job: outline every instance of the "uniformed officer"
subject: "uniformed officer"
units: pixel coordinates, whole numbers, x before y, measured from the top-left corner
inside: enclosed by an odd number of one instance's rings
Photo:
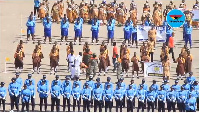
[[[177,80],[175,80],[175,84],[170,87],[173,87],[174,89],[174,91],[179,92],[181,90],[181,86],[179,85],[178,84],[179,81]]]
[[[98,39],[99,27],[96,21],[95,20],[94,25],[93,23],[91,27],[92,35],[92,43],[94,43],[94,39],[96,39],[96,43],[98,43]]]
[[[71,87],[75,88],[76,87],[76,83],[78,83],[78,87],[81,88],[82,85],[80,79],[79,81],[79,77],[78,76],[74,78],[73,86]]]
[[[177,95],[176,97],[177,94],[174,90],[173,86],[172,88],[171,86],[171,91],[167,92],[167,106],[168,112],[172,112],[171,111],[172,108],[173,112],[176,112],[175,106],[176,104],[177,98],[176,100]]]
[[[5,106],[6,96],[7,92],[5,87],[4,86],[5,83],[3,82],[1,82],[0,93],[0,108],[1,106],[1,102],[3,105],[3,112],[5,112]]]
[[[187,80],[184,80],[184,84],[181,86],[183,86],[185,90],[189,92],[190,90],[190,84],[188,84]]]
[[[26,105],[26,111],[29,112],[29,103],[31,100],[31,91],[26,87],[28,86],[24,85],[24,89],[21,91],[22,105],[22,110],[20,111],[24,112],[24,108]]]
[[[137,86],[134,82],[134,79],[131,79],[131,84],[128,84],[133,86],[132,87],[132,88],[135,92],[136,91],[137,94]],[[133,109],[135,109],[135,100],[136,94],[135,95],[134,97],[133,95]],[[127,89],[128,91],[129,87],[128,85]],[[127,103],[127,105],[128,105],[128,104]]]
[[[28,74],[28,78],[24,81],[24,85],[25,83],[28,87],[29,83],[30,79],[32,81],[32,85],[35,85],[35,81],[36,80],[32,79],[32,74]]]
[[[74,40],[74,44],[76,44],[77,37],[78,39],[79,37],[79,42],[81,42],[81,36],[82,38],[81,33],[82,29],[81,31],[82,27],[82,22],[81,24],[80,20],[77,20],[77,22],[75,22],[74,27],[75,36]]]
[[[148,86],[149,85],[145,84],[145,79],[142,79],[142,84],[141,83],[138,87],[138,89],[140,89],[140,85],[144,85],[143,86],[143,90],[145,91],[145,94],[148,90]],[[144,103],[144,107],[146,110],[146,99],[145,97]]]
[[[179,110],[179,112],[185,112],[185,103],[188,97],[188,95],[187,91],[184,90],[184,87],[181,87],[181,91],[178,91],[177,96],[177,106]]]
[[[33,17],[30,16],[26,24],[27,28],[27,41],[29,41],[30,35],[32,36],[32,40],[34,40],[35,28],[35,19],[34,21]]]
[[[42,85],[39,85],[38,89],[37,90],[38,94],[39,92],[40,102],[40,112],[42,112],[42,111],[43,101],[45,105],[45,113],[47,110],[47,100],[49,92],[49,88],[48,87],[45,83],[47,83],[45,79],[42,80]]]
[[[35,98],[36,92],[35,85],[32,84],[32,80],[29,80],[29,85],[27,85],[27,87],[31,92],[31,100],[32,108],[32,112],[34,112],[35,106]]]
[[[52,81],[51,86],[52,87],[53,86],[56,81],[57,83],[57,85],[61,87],[62,87],[62,83],[60,79],[59,80],[59,75],[56,75],[55,77],[56,79]]]
[[[23,86],[23,80],[19,77],[20,73],[16,73],[15,76],[16,74],[16,84],[17,82],[19,84],[20,92]]]
[[[129,45],[130,43],[131,32],[130,31],[131,29],[128,22],[125,23],[124,32],[124,36],[125,44],[127,40]]]
[[[120,88],[122,91],[123,95],[122,106],[125,107],[125,94],[126,88],[126,84],[122,81],[125,79],[121,77],[119,80],[118,84],[120,84],[121,88]],[[118,88],[118,85],[115,87]]]
[[[64,17],[61,22],[61,41],[63,41],[64,36],[65,38],[65,42],[66,40],[67,42],[68,36],[69,22],[67,16],[66,18],[66,14],[64,14]]]
[[[89,84],[87,83],[85,83],[85,87],[82,91],[81,93],[83,101],[83,112],[86,112],[86,109],[87,107],[87,111],[90,112],[90,107],[91,93],[91,89],[89,88]]]
[[[159,89],[159,85],[155,83],[157,82],[154,80],[153,79],[153,84],[149,87],[153,88],[154,93],[158,94],[157,93],[157,92]],[[154,104],[156,110],[157,107],[157,97],[155,97],[155,103]]]
[[[196,99],[198,97],[197,92],[194,88],[194,86],[191,86],[191,91],[190,89],[189,93],[191,96],[191,97]]]
[[[98,83],[97,86],[97,88],[93,90],[94,106],[94,112],[98,111],[97,110],[97,107],[99,107],[99,112],[102,112],[102,103],[103,97],[102,99],[103,95],[103,89],[100,88],[100,85],[102,84]]]
[[[97,84],[100,83],[100,88],[103,89],[104,89],[103,85],[100,81],[100,80],[99,76],[96,80],[96,83],[94,85],[94,89],[98,88],[97,87]]]
[[[90,76],[93,72],[93,77],[97,76],[96,75],[96,73],[98,66],[98,58],[97,58],[95,53],[93,53],[93,54],[89,61],[89,70]]]
[[[19,100],[20,90],[20,86],[17,82],[16,84],[16,78],[12,78],[11,81],[13,81],[9,84],[8,89],[9,94],[11,102],[11,112],[13,112],[14,107],[14,103],[17,110],[18,112],[19,110]]]
[[[194,97],[193,99],[191,94],[189,94],[189,98],[187,99],[185,104],[186,112],[196,112],[196,101]]]
[[[44,29],[44,37],[45,35],[44,43],[46,43],[46,39],[48,36],[49,40],[49,44],[50,43],[52,42],[51,37],[51,33],[52,23],[49,18],[47,18],[47,22],[45,23],[43,23]]]
[[[157,93],[158,105],[158,112],[161,112],[162,109],[162,112],[165,112],[165,107],[166,97],[166,93],[168,93],[164,90],[163,89],[164,86],[162,85],[161,84],[160,89]]]
[[[50,91],[51,95],[51,102],[52,100],[51,107],[51,112],[54,112],[54,107],[56,103],[56,111],[59,112],[60,110],[60,97],[62,93],[62,91],[61,86],[58,85],[58,81],[55,81],[53,86],[52,86]]]
[[[91,94],[93,94],[93,89],[95,88],[95,84],[93,80],[93,76],[91,75],[89,76],[89,80],[85,82],[89,84],[88,85],[91,90]],[[91,100],[90,103],[91,101],[91,106],[93,106],[93,95],[91,95]],[[85,88],[85,85],[82,87]]]
[[[138,102],[138,106],[137,111],[138,113],[141,108],[142,108],[142,112],[144,112],[144,106],[145,108],[144,104],[146,96],[146,91],[143,89],[144,85],[140,84],[140,89],[138,90],[136,96],[137,94]]]
[[[107,87],[105,89],[103,94],[105,102],[105,111],[106,113],[108,108],[109,108],[109,112],[112,112],[112,108],[113,96],[114,93],[112,87],[111,89],[111,84],[107,84]]]
[[[151,88],[150,86],[149,91],[148,90],[146,96],[147,100],[147,103],[148,107],[147,108],[147,112],[151,111],[150,110],[150,106],[152,108],[152,112],[154,112],[154,105],[155,103],[156,93],[153,88],[152,86]]]
[[[194,84],[191,86],[193,86],[195,91],[197,92],[197,96],[196,100],[197,104],[197,110],[199,110],[199,88],[198,81],[194,81]]]
[[[106,89],[108,84],[110,84],[110,88],[113,89],[113,83],[111,81],[111,77],[107,77],[107,82],[105,82],[104,87],[104,89]]]
[[[122,108],[123,98],[124,93],[123,92],[124,89],[122,89],[122,84],[118,83],[116,88],[114,92],[114,96],[116,103],[116,112],[118,112],[118,108],[120,108],[120,112],[122,112]]]
[[[167,93],[170,89],[170,87],[167,83],[167,80],[164,80],[164,84],[162,84],[163,87],[163,91],[164,89]]]
[[[71,50],[69,56],[68,54],[67,59],[69,65],[68,65],[71,73],[71,77],[73,80],[74,77],[73,68],[75,68],[75,59],[74,50]]]
[[[108,30],[107,34],[108,38],[108,44],[110,40],[111,38],[111,44],[112,44],[114,39],[114,35],[115,25],[112,24],[112,21],[109,21],[107,27],[107,32]]]
[[[185,33],[186,31],[185,36],[185,43],[187,48],[187,44],[189,40],[190,46],[191,49],[192,45],[192,41],[191,37],[192,31],[192,25],[191,27],[190,22],[187,22],[187,27],[185,29]]]
[[[193,73],[194,72],[189,72],[189,77],[187,77],[187,82],[192,85],[196,79],[193,75],[192,77]]]
[[[78,106],[78,112],[80,112],[80,101],[81,91],[81,87],[80,89],[79,85],[77,81],[75,84],[75,86],[72,90],[73,102],[73,112],[75,112],[76,102]]]
[[[135,107],[133,103],[134,103],[134,97],[135,97],[137,92],[135,92],[137,91],[133,89],[133,85],[131,83],[129,86],[129,89],[126,90],[127,106],[127,112],[133,112],[133,110],[134,108],[132,107]]]
[[[62,89],[63,101],[63,112],[65,112],[66,104],[66,100],[67,102],[68,112],[70,112],[70,98],[72,90],[72,87],[70,85],[70,81],[66,81],[63,85]]]
[[[46,75],[43,75],[43,79],[40,79],[38,83],[37,82],[37,87],[41,86],[42,85],[42,81],[45,80],[45,84],[49,87],[49,82],[50,81],[46,80]]]
[[[69,76],[65,76],[65,81],[63,81],[62,86],[63,88],[68,81],[69,83],[69,87],[73,88],[72,87],[72,84],[70,80],[70,77]]]

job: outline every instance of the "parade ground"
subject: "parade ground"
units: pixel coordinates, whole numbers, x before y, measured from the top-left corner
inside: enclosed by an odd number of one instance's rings
[[[36,44],[39,39],[42,43],[42,51],[44,55],[44,59],[42,59],[41,68],[41,74],[33,74],[31,78],[35,79],[36,83],[41,79],[43,75],[47,75],[47,80],[51,81],[55,79],[55,75],[50,75],[50,63],[49,54],[53,44],[48,44],[50,43],[43,44],[44,36],[43,38],[44,32],[43,26],[40,19],[36,19],[35,38],[35,44],[31,41],[26,42],[26,24],[28,17],[33,10],[34,6],[33,0],[0,0],[0,82],[5,82],[5,87],[7,88],[10,82],[12,77],[15,77],[14,54],[18,45],[20,40],[24,40],[24,49],[25,57],[23,61],[24,63],[24,68],[20,76],[23,80],[27,79],[27,74],[32,73],[32,54]],[[107,42],[107,29],[106,25],[100,27],[99,34],[99,46],[95,42],[92,46],[91,41],[91,36],[92,34],[90,30],[91,25],[84,23],[83,28],[83,36],[82,40],[81,45],[74,45],[75,56],[79,54],[78,53],[83,51],[82,49],[85,42],[89,43],[91,51],[97,54],[97,57],[100,53],[99,49],[102,41]],[[60,75],[60,79],[63,81],[65,80],[65,76],[70,74],[67,69],[67,60],[66,62],[67,54],[66,49],[67,47],[66,42],[61,42],[60,39],[61,38],[60,31],[60,23],[58,24],[54,22],[52,25],[52,42],[57,41],[59,45],[60,49],[60,59],[59,63],[58,72],[56,75]],[[192,36],[192,47],[190,51],[193,57],[192,68],[193,74],[199,82],[199,29],[193,27]],[[175,36],[175,46],[174,50],[175,58],[177,58],[181,51],[184,45],[183,34],[183,28],[174,28]],[[96,80],[97,77],[100,77],[101,82],[105,83],[108,76],[111,77],[111,81],[114,83],[117,82],[117,78],[116,73],[113,73],[112,57],[113,47],[110,43],[107,46],[109,53],[111,64],[105,77],[102,72],[101,76],[97,76],[93,79]],[[121,44],[124,38],[123,26],[119,27],[115,26],[115,35],[114,40],[117,42],[118,52]],[[174,84],[174,80],[177,78],[176,73],[176,69],[177,63],[173,63],[170,53],[170,58],[171,66],[170,75],[171,79],[169,81],[170,86]],[[163,81],[163,77],[151,76],[145,78],[148,87],[151,85],[153,80],[157,80],[157,84],[161,85]],[[157,42],[154,54],[154,61],[160,61],[160,57],[161,49],[163,43]],[[140,20],[142,13],[142,8],[146,0],[134,0],[137,5],[138,16],[138,20]],[[135,51],[139,57],[140,51],[139,49],[143,42],[139,42],[139,48],[136,48],[135,43],[133,47],[128,47],[130,50],[130,57],[132,57]],[[68,43],[74,39],[74,24],[70,23]],[[130,84],[130,80],[132,79],[131,69],[130,67],[129,73],[129,77],[124,77],[124,81],[126,85]],[[6,111],[10,111],[10,97],[7,91],[6,102]],[[195,4],[195,0],[186,0],[187,9],[191,9],[194,4]],[[133,78],[138,86],[144,77],[143,73],[139,73],[139,79]],[[35,111],[39,111],[39,95],[40,94],[36,93],[36,105]],[[149,0],[149,4],[151,8],[151,13],[152,13],[155,0]],[[80,78],[83,86],[86,80],[86,75],[81,75]],[[47,110],[50,111],[51,100],[51,96],[49,94],[48,101],[48,106]],[[131,0],[124,0],[125,4],[129,10]],[[169,0],[159,0],[163,3],[163,8],[165,8],[166,4],[169,4]],[[182,0],[173,0],[178,7]],[[56,0],[49,0],[50,4],[50,9],[55,1]],[[81,0],[75,0],[75,4],[80,4]],[[65,4],[64,15],[66,12],[66,0],[64,0]],[[179,80],[179,84],[182,85],[184,80]],[[115,101],[112,111],[115,112]],[[61,112],[62,110],[62,96],[61,98]],[[96,0],[98,4],[102,0]],[[138,106],[137,98],[136,100],[136,107]],[[123,108],[123,111],[126,112],[126,108]],[[21,99],[20,101],[20,111],[21,109]],[[90,110],[92,111],[95,109],[91,108]],[[107,0],[108,3],[112,0]],[[6,71],[5,68],[5,61],[6,63]],[[82,103],[81,104],[81,112],[82,110]],[[115,89],[116,84],[114,84]],[[129,64],[132,66],[132,63]],[[136,109],[133,110],[136,112]],[[72,105],[71,108],[72,111]],[[103,110],[104,113],[104,107]]]

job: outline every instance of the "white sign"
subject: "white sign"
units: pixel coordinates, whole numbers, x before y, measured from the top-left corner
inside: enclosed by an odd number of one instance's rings
[[[144,77],[147,77],[151,75],[149,74],[156,75],[154,74],[161,75],[163,74],[163,71],[162,62],[145,62],[144,65]]]
[[[137,37],[138,41],[147,41],[148,39],[148,32],[151,28],[151,26],[146,26],[138,25],[137,28]],[[157,42],[165,42],[166,40],[166,33],[165,29],[162,28],[164,27],[157,27],[157,33],[156,38]]]
[[[193,10],[192,12],[194,15],[192,19],[195,20],[199,20],[199,10]]]

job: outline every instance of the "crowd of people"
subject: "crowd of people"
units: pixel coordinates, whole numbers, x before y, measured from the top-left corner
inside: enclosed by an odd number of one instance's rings
[[[51,34],[52,22],[61,23],[61,42],[68,41],[69,32],[69,24],[74,22],[74,41],[69,43],[66,50],[67,54],[68,69],[70,72],[71,76],[66,76],[66,80],[62,82],[56,74],[59,64],[59,45],[55,42],[49,54],[50,62],[50,74],[54,74],[56,78],[49,86],[49,80],[46,80],[46,74],[37,84],[37,88],[35,88],[35,81],[31,78],[32,74],[28,74],[28,78],[24,82],[24,86],[22,80],[19,76],[23,68],[23,59],[25,56],[23,42],[21,39],[14,56],[15,60],[16,76],[9,85],[8,89],[11,102],[11,111],[13,111],[15,105],[18,112],[19,110],[19,99],[22,98],[22,111],[29,110],[29,102],[32,106],[32,111],[34,111],[35,105],[35,99],[36,91],[38,92],[40,99],[40,111],[43,111],[43,102],[45,106],[44,112],[47,110],[47,99],[50,93],[51,97],[51,111],[54,111],[54,107],[56,104],[56,111],[60,111],[60,99],[63,95],[63,113],[67,105],[69,112],[71,107],[70,101],[73,100],[73,112],[78,105],[78,112],[80,112],[81,101],[83,101],[83,111],[90,111],[90,105],[94,107],[94,112],[96,112],[98,107],[100,112],[102,112],[102,108],[105,107],[105,113],[109,107],[109,112],[111,112],[114,100],[116,103],[116,113],[119,107],[121,113],[123,107],[127,106],[127,112],[132,112],[135,108],[135,101],[138,100],[137,112],[142,108],[142,112],[147,107],[148,113],[151,108],[153,113],[156,108],[160,112],[165,112],[165,103],[169,113],[172,109],[175,113],[176,103],[180,113],[185,111],[189,112],[196,111],[199,106],[199,87],[198,82],[193,75],[192,70],[192,62],[193,58],[187,45],[188,40],[192,49],[191,36],[193,27],[192,29],[191,15],[186,14],[186,21],[183,26],[183,39],[185,40],[185,44],[180,53],[178,58],[176,60],[173,50],[175,46],[174,41],[175,33],[172,28],[167,24],[166,15],[169,11],[176,8],[172,0],[163,13],[164,21],[162,22],[162,15],[156,16],[162,12],[162,3],[155,2],[154,6],[153,16],[150,15],[150,7],[147,0],[144,5],[142,17],[142,26],[151,26],[151,28],[148,32],[148,41],[143,43],[140,49],[140,58],[135,51],[134,55],[131,59],[129,46],[135,44],[138,49],[137,28],[137,8],[134,1],[131,2],[130,6],[130,16],[126,21],[127,9],[123,2],[118,5],[116,0],[110,4],[103,1],[98,9],[94,1],[89,4],[83,0],[79,6],[72,1],[68,3],[67,10],[67,14],[63,14],[64,6],[63,0],[56,2],[52,7],[52,18],[49,13],[41,11],[41,7],[45,7],[49,11],[49,5],[48,0],[44,0],[41,4],[40,0],[34,0],[34,14],[32,11],[26,24],[27,28],[27,42],[32,36],[32,40],[35,41],[35,33],[37,17],[36,14],[37,11],[44,27],[44,45],[46,42],[47,37],[52,44]],[[128,74],[130,61],[132,62],[132,77],[134,77],[136,71],[136,76],[139,80],[138,71],[144,72],[144,62],[154,62],[154,52],[156,45],[156,27],[160,26],[163,23],[162,27],[166,30],[166,41],[162,46],[160,58],[163,68],[163,84],[159,86],[154,79],[152,86],[148,87],[145,83],[145,79],[143,79],[141,84],[138,85],[134,84],[134,80],[132,79],[130,84],[123,83],[123,76],[129,76]],[[83,51],[76,56],[74,54],[74,48],[73,46],[77,44],[77,38],[80,46],[84,24],[88,21],[91,25],[92,43],[99,43],[99,32],[100,26],[104,25],[107,19],[108,43],[111,41],[111,45],[113,46],[113,53],[112,60],[114,68],[113,69],[117,76],[116,89],[114,87],[110,77],[107,77],[107,81],[104,85],[100,82],[100,78],[96,79],[96,84],[93,80],[97,73],[100,76],[103,70],[103,75],[105,76],[109,66],[111,66],[110,59],[106,43],[102,42],[100,49],[100,53],[99,57],[91,51],[87,41],[83,46]],[[42,44],[40,40],[35,47],[32,55],[33,67],[32,75],[36,72],[40,75],[41,62],[44,57],[42,50]],[[124,25],[124,40],[120,48],[120,53],[118,53],[118,47],[114,38],[116,22],[118,26]],[[169,54],[172,54],[172,59],[177,65],[176,71],[177,75],[177,80],[175,81],[175,85],[169,86],[168,83],[170,79],[170,69]],[[0,103],[2,100],[3,106],[3,111],[5,111],[5,105],[6,89],[2,81],[0,91]],[[82,70],[88,80],[82,85],[81,81],[78,80]],[[186,78],[183,85],[178,85],[178,79],[183,80],[183,76]],[[185,0],[182,0],[180,7],[186,8]],[[77,14],[76,8],[85,13]],[[199,8],[197,0],[193,8]],[[107,14],[101,13],[102,9]],[[95,13],[96,9],[99,10],[97,14]],[[74,80],[73,84],[70,79]],[[189,73],[189,77],[185,76]]]

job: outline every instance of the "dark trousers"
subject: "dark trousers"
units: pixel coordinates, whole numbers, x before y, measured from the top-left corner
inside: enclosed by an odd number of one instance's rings
[[[153,62],[153,55],[154,53],[153,52],[149,52],[149,56],[151,57],[151,62]]]
[[[182,103],[177,103],[177,106],[179,110],[179,112],[185,112],[185,105],[182,101]]]
[[[133,100],[131,101],[132,100],[127,100],[127,112],[133,112]]]
[[[40,97],[40,112],[42,112],[42,111],[43,101],[45,105],[45,113],[47,110],[47,97],[43,98]]]
[[[70,99],[64,98],[63,98],[63,112],[65,112],[66,104],[66,100],[67,102],[68,112],[70,112]]]
[[[189,109],[191,110],[186,110],[186,112],[197,112],[195,110]]]
[[[78,112],[80,112],[80,100],[73,99],[73,112],[75,112],[76,103],[78,106]]]
[[[138,106],[137,111],[138,113],[141,108],[142,108],[142,112],[144,112],[144,103],[139,101],[138,99]]]
[[[60,111],[59,107],[60,109],[60,99],[56,98],[51,98],[51,103],[52,101],[51,106],[51,112],[55,111],[54,110],[54,107],[56,103],[56,111],[59,112]]]
[[[162,112],[160,111],[165,112],[165,103],[162,101],[158,101],[158,112]]]
[[[125,107],[125,96],[124,94],[123,99],[122,106]]]
[[[157,107],[157,98],[155,98],[155,103],[154,101],[155,110]]]
[[[147,102],[148,107],[147,108],[147,112],[151,111],[150,110],[150,108],[152,108],[152,112],[154,112],[154,102]]]
[[[176,113],[175,105],[177,104],[173,102],[167,102],[167,106],[168,112],[171,112],[172,109],[174,113],[175,111]]]
[[[86,107],[87,109],[87,111],[90,112],[90,101],[88,100],[83,100],[83,112],[86,112]]]
[[[34,7],[34,17],[36,15],[36,11],[38,15],[39,13],[39,7]]]
[[[35,104],[35,98],[31,97],[31,102],[32,108],[32,112],[34,112]]]
[[[175,61],[174,53],[173,48],[170,48],[169,50],[169,54],[172,53],[172,59]]]
[[[14,96],[10,96],[11,104],[11,110],[15,109],[14,108],[14,103],[15,105],[15,106],[18,112],[19,110],[19,95],[18,97]]]
[[[24,112],[24,108],[26,105],[26,111],[29,112],[29,102],[22,102],[22,110],[20,111]]]
[[[3,112],[5,112],[5,99],[0,99],[0,108],[2,103],[3,105]]]
[[[116,112],[118,112],[118,108],[120,107],[120,112],[122,112],[122,106],[123,102],[122,101],[124,100],[116,100]]]
[[[109,108],[109,112],[112,112],[112,101],[105,101],[105,111],[106,113],[108,108]]]
[[[99,112],[102,112],[102,101],[94,100],[94,112],[98,111],[97,110],[97,107],[99,107]]]
[[[114,72],[116,70],[117,66],[116,62],[117,58],[112,58],[114,68]]]
[[[199,97],[196,98],[197,106],[198,111],[199,109]]]

